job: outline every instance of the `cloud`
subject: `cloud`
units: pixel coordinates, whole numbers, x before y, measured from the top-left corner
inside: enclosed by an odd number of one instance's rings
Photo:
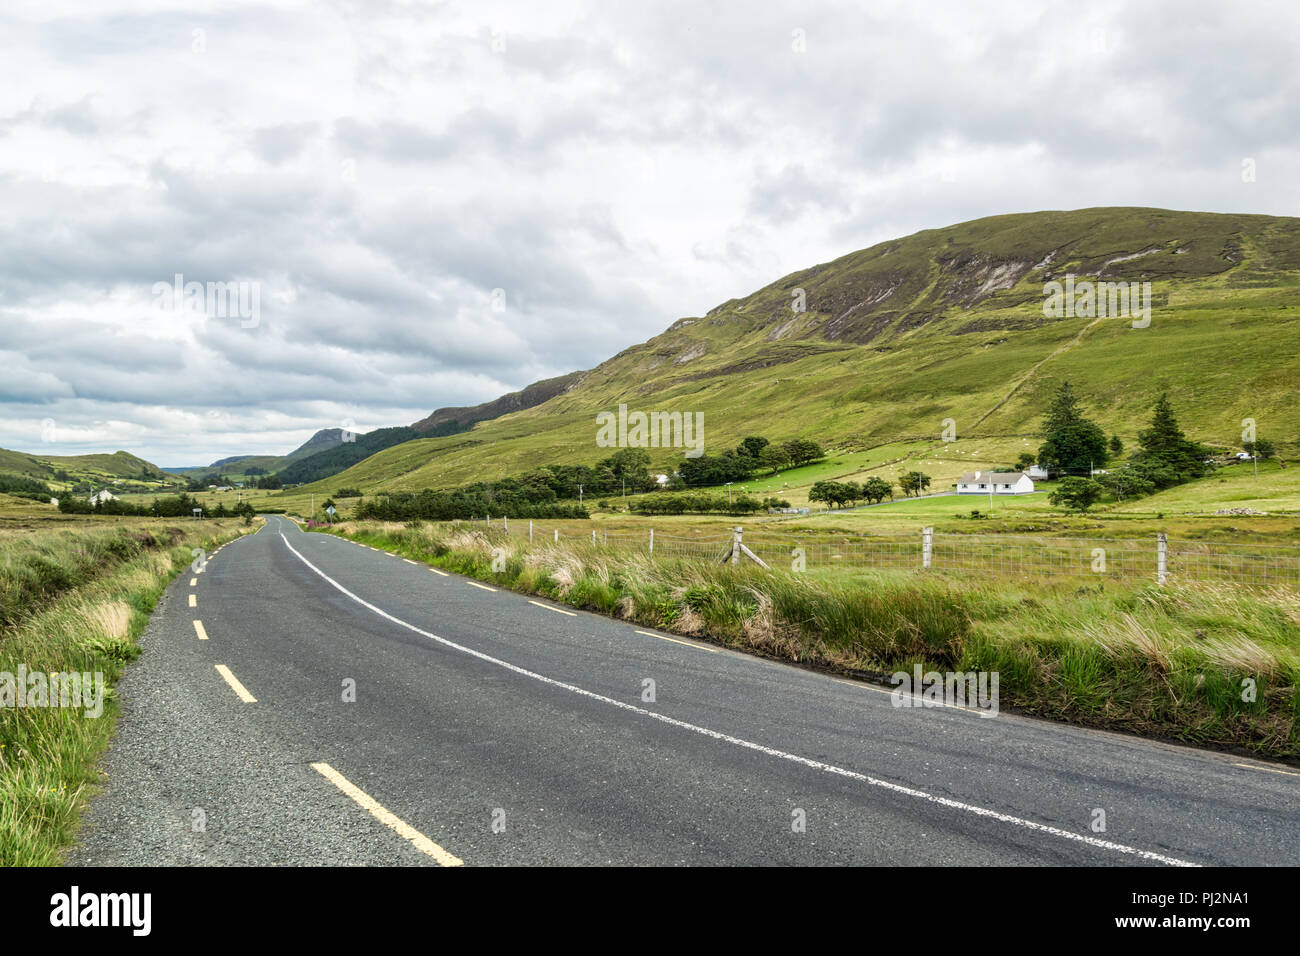
[[[337,2],[197,3],[182,11],[161,0],[108,0],[101,4],[16,0],[0,11],[9,54],[0,72],[0,359],[0,446],[70,453],[118,444],[170,465],[293,448],[320,427],[406,424],[443,405],[479,403],[542,378],[589,366],[690,316],[807,266],[889,238],[982,216],[1036,209],[1128,204],[1298,215],[1300,131],[1290,118],[1299,93],[1300,10],[1269,4],[1070,2],[915,5],[891,2],[593,4]],[[187,281],[256,283],[260,321],[158,308],[153,288],[179,274]],[[56,419],[58,442],[40,443],[44,419]],[[1256,180],[1242,181],[1244,159],[1255,161]]]

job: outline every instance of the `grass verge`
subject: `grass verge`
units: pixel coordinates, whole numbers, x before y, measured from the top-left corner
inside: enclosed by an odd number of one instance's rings
[[[44,675],[102,673],[105,689],[102,713],[91,717],[84,708],[67,706],[0,706],[0,866],[57,865],[62,850],[73,841],[81,812],[97,782],[96,766],[111,737],[119,707],[113,687],[126,665],[140,653],[136,640],[170,580],[193,561],[192,548],[210,549],[249,530],[233,519],[179,527],[164,521],[144,521],[121,527],[37,532],[0,542],[0,607],[4,616],[0,632],[0,676],[39,672]]]

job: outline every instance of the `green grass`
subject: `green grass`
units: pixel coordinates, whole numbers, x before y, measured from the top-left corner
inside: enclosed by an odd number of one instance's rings
[[[1284,589],[1252,590],[1203,585],[1165,586],[1050,580],[989,579],[971,575],[885,571],[769,572],[750,565],[732,567],[676,558],[650,559],[644,552],[594,547],[575,538],[556,546],[540,537],[535,547],[518,537],[474,526],[364,522],[335,526],[334,533],[502,586],[753,653],[853,675],[882,677],[920,662],[926,669],[999,672],[1001,706],[1082,725],[1121,730],[1212,747],[1244,748],[1261,756],[1300,760],[1300,592]],[[506,551],[504,571],[492,570],[493,548]],[[1243,680],[1257,686],[1256,700],[1243,700]]]
[[[16,675],[20,667],[46,673],[103,673],[109,691],[102,716],[88,718],[82,709],[51,707],[0,709],[0,865],[54,865],[74,837],[80,815],[97,782],[96,764],[110,740],[118,707],[112,687],[128,662],[139,654],[135,641],[169,580],[192,561],[192,547],[211,548],[248,530],[240,522],[171,523],[161,520],[136,519],[129,525],[112,526],[91,521],[78,526],[58,525],[0,536],[0,592],[5,598],[5,620],[0,629],[0,671]]]

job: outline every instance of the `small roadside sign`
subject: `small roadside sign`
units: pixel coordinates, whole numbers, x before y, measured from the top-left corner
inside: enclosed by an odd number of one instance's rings
[[[333,516],[336,512],[335,506],[331,506],[326,509],[327,514]]]

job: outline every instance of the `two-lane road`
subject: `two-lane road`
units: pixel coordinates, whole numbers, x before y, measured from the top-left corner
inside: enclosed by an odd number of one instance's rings
[[[199,573],[176,580],[142,638],[144,653],[119,685],[124,711],[106,763],[107,791],[92,804],[74,861],[83,864],[1059,864],[1300,864],[1300,772],[1260,762],[1001,714],[992,720],[958,709],[895,708],[885,690],[766,661],[495,589],[270,516],[263,530],[229,544]]]

